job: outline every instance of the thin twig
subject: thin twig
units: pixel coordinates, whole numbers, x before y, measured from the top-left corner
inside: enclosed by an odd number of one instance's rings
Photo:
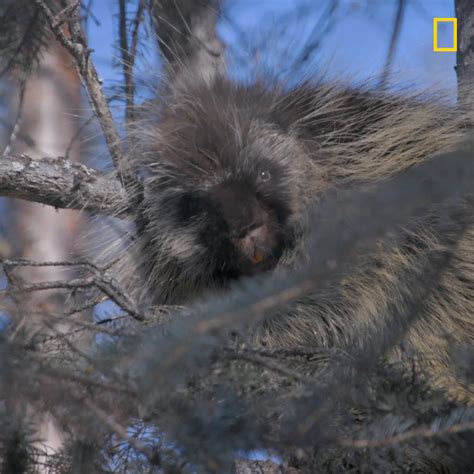
[[[389,437],[378,439],[367,439],[345,440],[340,442],[341,445],[359,448],[370,448],[387,446],[409,441],[414,438],[429,438],[437,436],[460,433],[465,431],[474,430],[474,421],[470,421],[466,422],[458,423],[446,428],[422,427],[403,433]]]
[[[123,174],[124,164],[124,159],[121,145],[121,141],[117,131],[105,96],[102,89],[101,81],[90,56],[91,51],[88,47],[87,42],[80,26],[78,16],[76,21],[70,23],[71,38],[67,37],[58,21],[57,17],[43,0],[34,0],[37,5],[45,16],[56,38],[71,55],[74,59],[81,79],[88,92],[90,103],[96,115],[101,127],[112,158],[112,160],[119,173],[122,183],[126,186],[131,183],[131,178]]]
[[[20,81],[19,86],[19,91],[18,108],[15,120],[9,137],[3,152],[3,158],[10,154],[12,145],[16,139],[21,126],[24,101],[26,86],[26,79]]]
[[[246,353],[244,352],[235,351],[231,349],[225,348],[224,351],[227,356],[232,359],[241,360],[250,363],[254,365],[260,366],[277,373],[283,376],[288,377],[296,381],[301,381],[304,377],[298,372],[285,367],[257,354]]]
[[[399,36],[401,30],[406,4],[406,0],[398,0],[398,5],[392,33],[388,52],[385,64],[379,86],[382,90],[386,88],[389,78],[393,61],[395,54]]]
[[[130,54],[133,61],[132,64],[133,66],[135,59],[137,53],[138,43],[139,36],[138,35],[140,26],[143,19],[145,8],[145,0],[139,0],[139,4],[135,16],[134,23],[130,45]]]
[[[316,22],[310,35],[310,39],[305,46],[302,52],[297,55],[293,63],[293,64],[297,66],[305,63],[320,46],[323,39],[327,37],[328,34],[335,24],[335,14],[339,7],[339,0],[333,0],[328,3],[326,11],[321,15],[320,19]]]
[[[80,8],[80,1],[76,1],[68,5],[62,10],[56,14],[56,20],[54,25],[59,26],[63,24],[68,19],[67,17],[71,15],[76,9]]]
[[[95,115],[91,115],[76,131],[70,141],[65,151],[65,155],[64,156],[67,161],[69,158],[70,153],[74,144],[78,139],[86,127],[95,119]]]
[[[159,465],[159,457],[157,452],[149,448],[139,440],[129,435],[126,428],[116,421],[112,415],[98,406],[92,401],[88,399],[84,399],[83,401],[86,406],[114,432],[119,436],[126,441],[138,451],[145,455],[152,465]]]
[[[14,294],[25,292],[32,292],[57,289],[58,290],[65,289],[75,291],[82,289],[96,288],[100,290],[123,310],[135,319],[141,322],[145,319],[144,315],[138,310],[134,301],[119,285],[112,277],[91,263],[87,262],[37,262],[5,260],[3,262],[6,274],[10,282],[14,287],[7,290]],[[10,267],[19,266],[85,266],[92,274],[92,276],[67,280],[61,280],[29,283],[25,283],[19,279],[16,282],[12,280]]]
[[[92,11],[92,8],[93,0],[89,0],[86,5],[81,5],[83,12],[84,10],[84,15],[82,19],[84,21],[86,37],[87,35],[88,26],[89,22],[89,18],[91,18],[98,27],[101,24],[99,20],[94,14]]]
[[[126,119],[128,124],[133,118],[134,95],[133,72],[138,44],[138,38],[139,28],[142,21],[145,7],[145,0],[139,0],[139,2],[135,16],[134,25],[131,37],[130,46],[129,48],[127,29],[126,4],[125,0],[119,0],[119,26],[120,48],[121,52],[125,87],[126,107]]]
[[[76,329],[56,335],[48,336],[43,339],[43,342],[56,339],[59,337],[69,337],[85,331],[89,331],[106,334],[112,336],[116,336],[123,335],[123,327],[116,330],[108,328],[105,324],[123,320],[126,316],[117,316],[119,317],[93,322],[87,322],[82,320],[68,319],[66,320],[68,325],[73,325],[77,327]],[[48,318],[60,322],[66,321],[63,315],[56,315],[48,314]]]

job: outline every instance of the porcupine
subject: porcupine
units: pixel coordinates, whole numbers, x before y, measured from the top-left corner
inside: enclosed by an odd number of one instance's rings
[[[403,171],[459,144],[471,116],[443,107],[428,99],[400,97],[328,83],[306,84],[289,89],[264,81],[248,85],[238,85],[220,75],[209,82],[183,78],[160,99],[159,120],[137,129],[135,143],[130,152],[132,160],[145,174],[145,192],[138,221],[139,263],[148,291],[155,303],[184,304],[208,290],[225,288],[231,281],[294,262],[305,236],[304,225],[308,209],[329,189],[340,186],[367,186],[399,174]],[[316,292],[290,307],[282,320],[266,319],[254,339],[270,347],[314,346],[319,347],[341,346],[357,337],[357,331],[366,324],[383,325],[384,318],[390,318],[388,303],[403,305],[404,274],[417,271],[429,252],[447,245],[442,235],[451,232],[437,221],[435,212],[417,226],[418,236],[409,238],[389,253],[374,252],[370,265],[354,269],[329,302]],[[425,367],[435,381],[456,397],[460,396],[455,376],[450,371],[448,335],[450,343],[472,344],[474,336],[474,233],[472,212],[465,210],[459,216],[468,227],[455,249],[453,261],[424,306],[423,312],[406,336],[406,342],[426,363]],[[408,295],[416,292],[416,288],[404,288]],[[462,396],[473,397],[464,390]]]

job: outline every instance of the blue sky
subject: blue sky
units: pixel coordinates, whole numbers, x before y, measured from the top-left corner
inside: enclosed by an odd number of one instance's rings
[[[284,70],[291,61],[291,56],[301,50],[315,26],[331,0],[233,0],[224,2],[225,19],[219,23],[219,32],[228,45],[231,71],[238,79],[246,79],[255,61],[254,46],[259,48],[258,61],[278,74],[283,72],[287,76],[309,75],[320,70],[325,71],[328,77],[345,78],[362,82],[380,73],[385,61],[398,0],[341,0],[334,28],[324,35],[319,50],[307,63],[303,71]],[[445,89],[454,95],[456,84],[454,68],[456,53],[436,53],[432,51],[433,17],[454,17],[454,0],[409,0],[393,68],[397,82],[418,88],[434,87]],[[97,67],[107,87],[117,85],[121,79],[121,72],[116,66],[117,50],[113,48],[117,37],[116,15],[117,9],[117,0],[102,0],[93,3],[93,12],[101,24],[89,23],[89,37]],[[153,82],[155,50],[152,38],[145,41],[142,50],[143,57],[138,64],[138,72],[146,75],[147,80]],[[440,43],[448,46],[452,39],[452,31],[449,26],[440,27]],[[134,12],[134,4],[131,0],[130,7]],[[244,36],[247,47],[242,47]]]

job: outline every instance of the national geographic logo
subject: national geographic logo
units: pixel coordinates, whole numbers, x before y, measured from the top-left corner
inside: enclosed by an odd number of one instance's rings
[[[457,18],[433,18],[433,52],[456,52],[458,48],[458,32],[457,28],[458,24]],[[438,44],[438,26],[440,22],[447,23],[452,23],[452,31],[453,39],[452,46],[446,47],[440,47]]]

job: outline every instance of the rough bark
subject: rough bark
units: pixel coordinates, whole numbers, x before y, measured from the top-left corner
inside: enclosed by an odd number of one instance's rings
[[[96,213],[112,215],[125,215],[128,205],[125,191],[120,182],[82,164],[71,162],[63,158],[33,158],[27,155],[0,157],[0,196],[17,198],[32,202],[48,205],[60,209],[76,209]]]

